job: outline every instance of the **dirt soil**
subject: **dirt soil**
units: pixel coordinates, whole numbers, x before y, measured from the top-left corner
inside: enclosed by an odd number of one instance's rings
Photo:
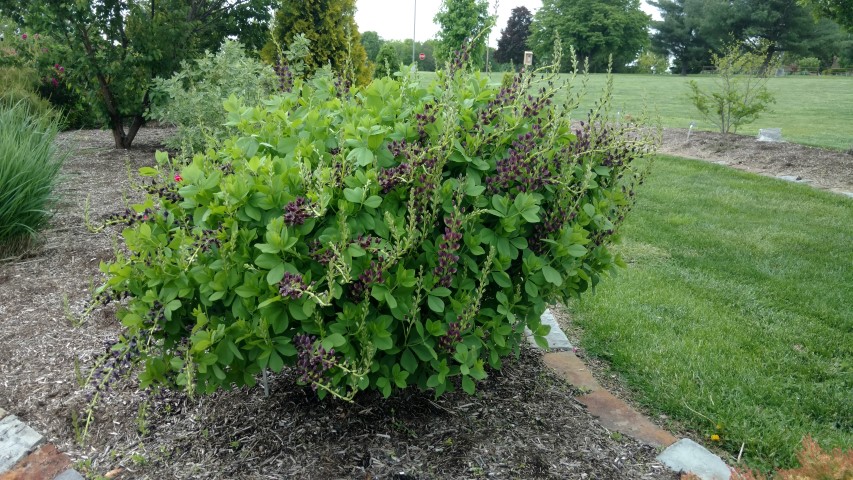
[[[692,131],[688,138],[688,129],[665,129],[660,153],[712,162],[733,167],[737,169],[772,177],[785,176],[818,188],[853,196],[853,150],[846,152],[822,149],[784,142],[760,142],[753,136],[731,135],[725,136],[715,132]]]
[[[138,167],[154,164],[153,154],[171,130],[145,127],[130,151],[113,150],[109,131],[64,132],[59,139],[62,150],[70,152],[59,191],[63,202],[39,246],[27,255],[0,264],[0,405],[39,431],[75,460],[77,469],[91,477],[110,473],[118,479],[208,478],[212,479],[319,478],[397,479],[520,478],[671,479],[676,477],[654,460],[656,449],[604,429],[572,396],[576,393],[542,366],[541,353],[528,350],[480,385],[477,396],[453,393],[436,400],[429,393],[405,392],[386,400],[369,393],[353,403],[317,402],[311,392],[297,386],[287,371],[272,378],[268,398],[260,386],[189,399],[178,393],[152,395],[138,391],[132,379],[121,383],[100,402],[85,446],[77,441],[88,393],[78,382],[111,340],[121,333],[112,308],[101,309],[84,318],[80,317],[100,279],[99,262],[110,260],[121,241],[118,228],[92,234],[86,226],[86,214],[95,225],[141,197],[132,186]],[[822,188],[853,191],[853,156],[793,145],[751,145],[751,139],[735,140],[743,147],[725,147],[712,133],[693,134],[687,145],[676,132],[666,132],[664,153],[731,162],[733,166],[768,174],[798,174]],[[776,156],[787,158],[774,171]]]

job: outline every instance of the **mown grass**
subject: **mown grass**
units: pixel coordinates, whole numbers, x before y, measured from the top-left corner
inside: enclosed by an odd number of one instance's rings
[[[711,443],[709,435],[720,434],[720,446],[735,456],[744,443],[744,460],[759,468],[791,466],[802,437],[810,433],[825,448],[853,449],[853,199],[697,161],[660,157],[641,192],[638,204],[623,227],[624,242],[618,247],[629,263],[629,269],[603,283],[597,292],[570,305],[574,320],[583,330],[581,345],[591,354],[607,360],[647,408],[679,419]]]
[[[781,78],[771,78],[768,83],[769,90],[775,95],[776,103],[771,105],[772,111],[764,114],[755,122],[741,128],[737,133],[755,136],[760,128],[781,128],[784,140],[791,142],[842,150],[853,148],[853,107],[853,77],[790,76]],[[621,110],[623,114],[637,115],[646,106],[660,117],[663,127],[686,128],[694,121],[698,130],[715,130],[714,126],[702,118],[688,99],[688,79],[694,79],[702,86],[711,86],[714,77],[707,75],[696,75],[685,77],[674,75],[646,75],[616,74],[614,78],[613,104],[614,111]],[[584,119],[605,86],[606,74],[591,74],[589,78],[586,95],[583,102],[572,114],[575,118]],[[422,72],[424,82],[434,78],[434,73]],[[503,74],[492,74],[493,81],[500,83]],[[569,93],[565,92],[560,100],[565,101]]]

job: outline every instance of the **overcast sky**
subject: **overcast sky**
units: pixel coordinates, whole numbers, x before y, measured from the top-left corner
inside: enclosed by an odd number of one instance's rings
[[[361,32],[370,31],[376,31],[384,40],[399,40],[412,38],[415,16],[414,6],[417,5],[416,17],[417,21],[415,36],[418,41],[423,41],[434,37],[438,31],[438,27],[433,22],[433,18],[440,8],[441,0],[356,0],[357,11],[356,16],[356,21]],[[496,47],[501,30],[505,27],[513,8],[520,6],[525,6],[534,13],[542,6],[542,0],[500,0],[497,12],[498,16],[497,24],[490,34],[489,44]],[[657,10],[643,3],[643,8],[646,12],[656,16]],[[495,0],[490,0],[490,10],[494,10]]]

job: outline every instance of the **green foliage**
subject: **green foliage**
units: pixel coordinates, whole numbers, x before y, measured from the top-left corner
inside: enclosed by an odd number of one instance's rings
[[[819,72],[821,62],[818,58],[814,57],[806,57],[798,60],[797,65],[800,72],[804,71],[808,72],[815,73]]]
[[[525,6],[520,6],[513,9],[507,23],[506,28],[502,30],[500,39],[498,41],[498,47],[493,58],[500,63],[506,63],[523,64],[524,53],[527,49],[527,41],[530,31],[530,26],[533,20],[533,15]]]
[[[56,152],[53,141],[58,131],[58,121],[56,116],[32,110],[29,104],[22,102],[12,105],[0,101],[0,258],[6,257],[6,251],[33,238],[37,232],[45,226],[51,217],[50,210],[55,200],[54,190],[63,160]]]
[[[144,122],[144,115],[149,103],[148,87],[153,77],[170,75],[178,69],[182,60],[193,57],[208,48],[213,49],[228,35],[240,36],[244,31],[253,31],[264,22],[266,7],[272,0],[248,0],[244,2],[233,2],[229,0],[159,0],[153,3],[146,0],[36,0],[28,3],[15,0],[0,0],[0,13],[8,14],[25,27],[39,31],[61,40],[67,49],[65,62],[75,67],[68,71],[66,79],[73,91],[105,118],[112,131],[116,148],[130,148],[137,132]]]
[[[609,241],[633,203],[634,191],[644,173],[634,161],[650,151],[646,132],[609,121],[609,87],[589,121],[577,130],[552,99],[558,92],[553,82],[528,96],[536,73],[528,72],[503,93],[484,76],[455,64],[424,89],[413,75],[378,79],[361,89],[341,91],[330,74],[320,75],[254,108],[231,99],[225,104],[230,124],[241,132],[218,150],[197,155],[175,175],[167,156],[158,152],[159,169],[145,168],[140,173],[161,177],[161,195],[134,207],[141,221],[123,231],[127,250],[101,269],[109,276],[103,290],[132,296],[117,314],[125,329],[123,347],[142,346],[141,387],[160,382],[206,393],[236,385],[254,385],[260,372],[294,366],[300,383],[348,400],[364,389],[377,389],[385,395],[410,385],[440,393],[460,387],[471,394],[489,367],[500,368],[502,357],[517,351],[527,325],[540,343],[548,330],[539,320],[547,304],[595,288],[603,275],[622,263],[608,248]]]
[[[849,31],[853,31],[853,6],[849,0],[799,0],[799,3],[806,6],[812,7],[814,12],[818,16],[828,18],[833,20],[844,27]]]
[[[761,113],[769,110],[769,104],[776,101],[766,86],[768,78],[767,72],[773,68],[764,69],[767,55],[767,45],[754,52],[748,51],[738,44],[730,44],[724,56],[712,55],[712,62],[716,69],[715,85],[707,90],[702,90],[694,79],[689,81],[691,102],[707,120],[719,128],[721,133],[736,133],[739,126],[755,121]]]
[[[581,58],[588,59],[590,72],[606,72],[610,63],[611,56],[613,72],[623,72],[649,42],[647,29],[651,18],[640,9],[640,0],[543,0],[543,6],[535,14],[528,43],[534,53],[534,58],[549,60],[555,39],[559,37],[563,44],[572,46]],[[562,67],[565,72],[570,68],[565,58]]]
[[[647,50],[644,50],[637,59],[636,70],[637,73],[646,74],[662,74],[667,73],[669,63],[666,56],[660,55]]]
[[[486,40],[495,20],[488,14],[489,3],[485,0],[443,0],[441,7],[433,20],[440,27],[435,48],[436,61],[439,65],[454,57],[454,53],[467,44],[471,61],[474,68],[481,69],[485,62]]]
[[[269,66],[247,56],[243,48],[238,42],[226,40],[216,54],[206,52],[204,56],[191,62],[183,61],[181,70],[168,79],[158,78],[154,80],[151,92],[152,102],[149,117],[178,126],[178,134],[167,141],[167,146],[176,149],[181,149],[187,154],[215,145],[216,139],[225,138],[233,130],[225,126],[226,113],[222,106],[223,101],[231,96],[235,96],[250,104],[258,104],[274,92],[277,82],[275,74]]]
[[[309,76],[327,64],[331,64],[333,70],[343,76],[352,83],[365,84],[372,78],[367,55],[354,19],[355,5],[354,0],[283,0],[275,14],[275,25],[270,39],[261,54],[263,59],[271,64],[277,62],[279,51],[288,49],[294,40],[301,35],[310,41],[310,53],[305,59],[306,72]]]
[[[821,58],[824,63],[832,61],[832,57],[853,57],[853,48],[850,36],[829,20],[814,21],[807,8],[801,7],[796,0],[772,0],[757,2],[732,2],[725,0],[660,0],[649,3],[660,10],[663,20],[653,23],[652,45],[659,52],[674,56],[675,70],[683,74],[700,72],[704,66],[710,65],[711,52],[722,53],[731,38],[749,45],[767,44],[765,63],[769,64],[777,52],[798,56],[815,56]]]
[[[397,53],[393,46],[386,43],[381,48],[375,59],[375,66],[374,77],[378,78],[390,76],[399,69],[400,63]]]
[[[49,102],[38,95],[35,90],[32,79],[37,78],[36,71],[19,67],[7,66],[5,67],[0,67],[0,84],[4,88],[0,92],[0,103],[7,108],[11,106],[22,102],[26,104],[32,115],[37,116],[51,114],[51,107]]]
[[[377,32],[372,31],[362,32],[360,41],[365,49],[366,55],[368,59],[375,59],[378,54],[380,49],[386,42],[379,36]]]

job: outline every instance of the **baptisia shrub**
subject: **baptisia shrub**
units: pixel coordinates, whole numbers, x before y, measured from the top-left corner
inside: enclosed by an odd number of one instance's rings
[[[360,390],[377,389],[387,396],[395,389],[416,386],[439,394],[460,387],[470,393],[505,356],[518,350],[527,326],[541,344],[548,329],[539,322],[546,305],[594,288],[603,274],[621,263],[607,246],[629,208],[643,173],[636,160],[652,151],[649,132],[608,121],[609,87],[590,120],[573,127],[567,113],[577,104],[559,105],[555,77],[521,73],[506,89],[490,84],[488,78],[464,69],[465,52],[426,89],[412,76],[378,79],[366,87],[343,91],[330,75],[320,75],[256,107],[243,107],[234,98],[225,103],[229,124],[241,133],[215,152],[196,156],[175,175],[165,154],[158,154],[160,170],[146,168],[141,173],[168,179],[167,193],[135,207],[137,221],[122,232],[128,252],[102,268],[109,277],[104,289],[133,296],[117,315],[127,330],[124,343],[136,338],[144,365],[140,384],[166,383],[204,391],[255,384],[259,373],[292,366],[299,383],[311,385],[319,394],[351,399]]]

